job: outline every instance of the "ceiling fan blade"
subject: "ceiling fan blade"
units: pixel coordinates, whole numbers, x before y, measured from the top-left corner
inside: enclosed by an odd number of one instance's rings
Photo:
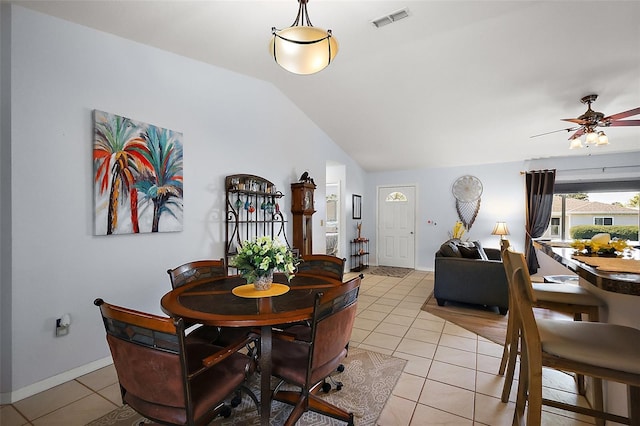
[[[613,121],[608,125],[613,127],[616,126],[640,126],[640,120],[620,120],[616,121]]]
[[[587,121],[579,119],[562,119],[562,121],[566,121],[575,123],[580,125],[584,125],[588,124]]]
[[[546,135],[564,131],[569,132],[578,129],[577,127],[572,127],[574,128],[568,128],[556,130],[544,133],[531,136],[529,137],[532,138],[533,138]]]
[[[640,107],[639,107],[627,111],[612,115],[604,118],[603,120],[617,120],[631,116],[640,114]]]
[[[583,135],[585,129],[583,128],[579,128],[573,135],[572,134],[568,140],[574,139],[579,137]]]

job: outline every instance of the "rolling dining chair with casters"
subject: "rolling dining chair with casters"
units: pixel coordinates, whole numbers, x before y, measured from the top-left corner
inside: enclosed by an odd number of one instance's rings
[[[172,269],[167,270],[170,280],[172,288],[175,289],[192,282],[229,276],[226,261],[222,258],[218,260],[202,260],[189,262]],[[203,326],[198,327],[187,335],[187,340],[199,340],[203,342],[213,343],[222,346],[226,346],[235,342],[239,339],[243,339],[250,331],[250,328]],[[190,327],[195,324],[186,324],[185,327]]]
[[[222,258],[218,260],[202,260],[189,262],[172,269],[167,270],[173,289],[194,281],[227,276],[228,272],[225,260]]]
[[[301,261],[297,266],[297,271],[301,273],[310,273],[318,275],[325,276],[342,281],[344,274],[344,268],[346,259],[330,255],[314,254],[309,254],[301,257]]]
[[[615,422],[636,426],[640,425],[640,345],[640,330],[625,326],[596,322],[582,322],[545,319],[538,319],[534,316],[535,296],[523,254],[507,250],[505,253],[508,260],[505,267],[510,279],[513,296],[516,325],[521,331],[520,335],[521,359],[516,406],[513,423],[520,424],[524,421],[526,412],[526,425],[537,425],[541,424],[541,408],[545,405]],[[594,409],[576,406],[542,397],[542,367],[548,367],[563,371],[577,373],[599,379],[626,384],[628,389],[628,417],[618,416],[598,407]]]
[[[570,284],[546,283],[532,283],[532,289],[535,296],[534,307],[547,309],[572,315],[575,321],[581,321],[582,314],[586,314],[589,321],[595,322],[599,321],[599,308],[604,304],[601,300],[583,287]],[[516,315],[509,315],[507,325],[507,331],[499,371],[499,375],[506,374],[501,398],[504,403],[508,401],[514,377],[517,352],[510,349],[517,348],[519,330],[514,325]],[[601,404],[602,396],[602,385],[598,379],[593,384],[593,393],[594,401],[597,405]],[[506,255],[510,242],[504,238],[501,242],[502,259],[506,272],[509,260]],[[586,389],[583,375],[579,374],[577,376],[579,394],[585,395]],[[510,306],[514,303],[510,290]],[[507,280],[510,278],[507,272]]]
[[[316,254],[308,254],[301,257],[296,269],[296,273],[304,273],[328,277],[336,280],[342,283],[344,276],[344,267],[346,259],[330,255]],[[293,324],[284,324],[276,325],[275,328],[290,330],[293,327],[299,327],[296,333],[300,333],[309,334],[309,321],[303,321]]]
[[[287,333],[275,333],[272,348],[273,375],[281,379],[273,392],[273,399],[295,406],[284,425],[293,426],[303,413],[310,410],[345,422],[350,426],[354,425],[353,413],[348,412],[323,400],[316,395],[327,377],[333,372],[346,356],[356,313],[360,279],[358,277],[342,285],[316,295],[311,325],[311,337],[310,341],[298,339]],[[293,391],[280,389],[285,382],[301,389]]]
[[[296,324],[289,326],[278,327],[289,335],[298,340],[311,341],[312,332],[311,321],[307,321],[305,322]],[[343,384],[339,381],[334,380],[333,375],[327,376],[328,381],[324,380],[321,388],[323,392],[327,393],[330,391],[332,383],[336,388],[337,390],[341,390]],[[351,286],[353,282],[357,280],[361,282],[365,276],[361,273],[342,284],[348,287]],[[343,364],[339,364],[336,368],[336,372],[343,372],[345,368]],[[348,342],[346,348],[348,352]]]
[[[255,369],[255,359],[237,352],[254,337],[247,337],[247,342],[240,342],[234,347],[225,348],[200,342],[186,342],[183,320],[157,316],[109,304],[97,298],[93,303],[100,308],[107,339],[120,386],[122,401],[144,417],[163,424],[180,425],[206,425],[219,414],[228,417],[232,412],[224,402],[228,396],[235,394],[234,403],[239,401],[239,391],[243,390],[258,404],[256,397],[245,385],[247,378]]]

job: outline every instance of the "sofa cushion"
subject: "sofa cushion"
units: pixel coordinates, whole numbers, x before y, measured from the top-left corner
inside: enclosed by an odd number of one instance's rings
[[[458,248],[457,241],[455,240],[450,240],[442,244],[439,251],[442,256],[447,257],[462,257],[462,256]]]
[[[486,253],[478,241],[473,242],[469,241],[462,241],[458,239],[450,239],[441,245],[437,255],[445,257],[467,258],[476,259],[489,260]]]
[[[480,253],[477,247],[470,247],[462,246],[462,245],[458,247],[459,251],[463,258],[472,259],[480,259],[482,258]]]

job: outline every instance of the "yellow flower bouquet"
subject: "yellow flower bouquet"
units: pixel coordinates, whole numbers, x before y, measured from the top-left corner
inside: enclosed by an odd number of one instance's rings
[[[595,239],[597,240],[575,240],[571,243],[571,247],[575,249],[577,254],[581,254],[601,256],[616,256],[625,250],[628,246],[627,240],[612,239],[607,242]]]
[[[457,221],[454,226],[452,231],[450,234],[451,238],[456,239],[461,239],[465,232],[466,232],[466,228],[465,227],[461,221]]]

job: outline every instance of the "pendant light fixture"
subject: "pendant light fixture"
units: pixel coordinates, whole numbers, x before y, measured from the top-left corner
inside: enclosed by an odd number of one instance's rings
[[[303,75],[313,74],[320,71],[329,65],[338,52],[338,44],[331,31],[312,26],[308,15],[307,8],[308,0],[298,0],[299,6],[297,17],[290,27],[279,30],[274,27],[272,29],[272,36],[269,47],[270,52],[274,59],[281,67],[290,72]]]

